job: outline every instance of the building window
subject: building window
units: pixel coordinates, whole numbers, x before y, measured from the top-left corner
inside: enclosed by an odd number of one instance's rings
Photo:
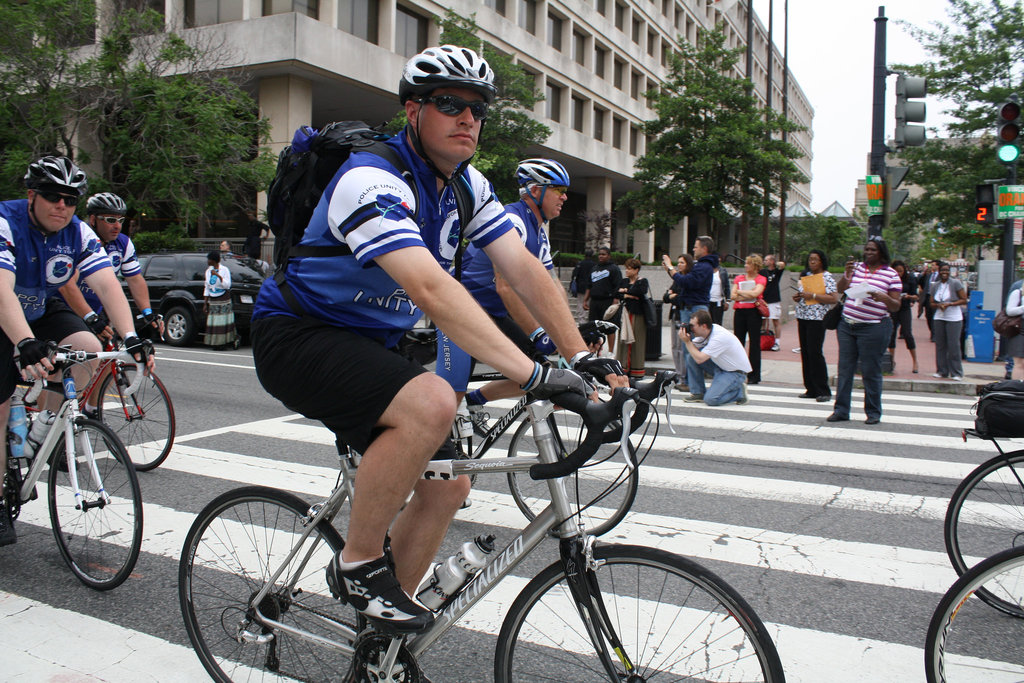
[[[299,13],[315,19],[319,19],[319,0],[263,0],[262,7],[263,16],[293,12]]]
[[[622,142],[623,133],[623,129],[625,121],[623,119],[613,116],[612,133],[612,145],[617,149],[622,149],[623,141]]]
[[[338,28],[374,44],[378,44],[378,0],[338,0]]]
[[[620,90],[624,90],[624,81],[626,65],[623,61],[615,58],[614,63],[613,86]]]
[[[596,76],[602,79],[606,78],[606,62],[609,51],[601,47],[595,47],[595,56],[594,71]]]
[[[639,128],[635,126],[630,126],[629,154],[636,156],[638,154],[638,150],[640,134]]]
[[[633,99],[639,99],[641,95],[644,79],[642,74],[635,72],[631,76],[631,95]]]
[[[534,34],[536,33],[536,0],[518,0],[518,25],[525,30]]]
[[[556,50],[561,51],[562,47],[562,34],[563,20],[555,15],[549,14],[547,24],[547,36],[548,44]]]
[[[186,0],[185,19],[187,28],[242,20],[244,0]]]
[[[648,31],[648,38],[647,51],[650,56],[654,56],[656,51],[657,43],[657,33],[654,31]]]
[[[643,20],[634,18],[632,22],[632,41],[638,45],[642,44],[641,43],[641,32],[643,25]]]
[[[572,113],[572,126],[576,131],[583,132],[585,102],[583,98],[574,95],[571,99]]]
[[[573,31],[573,55],[574,61],[581,65],[585,65],[585,59],[587,38],[585,34],[577,31]]]
[[[396,7],[395,28],[396,32],[395,39],[395,51],[407,57],[411,57],[423,51],[427,46],[427,35],[429,23],[428,19],[418,15],[400,5]]]
[[[603,16],[607,16],[607,0],[596,0],[596,8],[599,14]]]
[[[605,118],[608,112],[595,106],[593,115],[593,136],[596,140],[604,142],[605,138]]]
[[[505,0],[484,0],[484,6],[490,9],[503,16],[507,15],[506,14],[506,4]]]
[[[545,90],[546,100],[546,114],[548,118],[559,123],[562,117],[561,108],[561,102],[562,88],[554,84],[548,83]]]
[[[625,32],[625,17],[627,9],[625,5],[616,2],[615,7],[615,20],[614,18],[615,27],[621,31]]]

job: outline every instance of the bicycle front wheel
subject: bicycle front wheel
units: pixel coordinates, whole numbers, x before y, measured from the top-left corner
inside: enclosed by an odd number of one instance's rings
[[[573,476],[566,479],[566,488],[571,501],[576,501],[581,508],[594,503],[580,512],[587,534],[599,536],[614,528],[628,513],[635,499],[638,488],[638,473],[636,469],[627,470],[625,459],[615,443],[605,446]],[[512,497],[523,514],[531,521],[550,504],[550,492],[547,480],[533,480],[526,471],[507,474]],[[508,457],[536,457],[539,452],[528,420],[524,420],[517,429],[509,445]],[[568,453],[560,434],[565,427],[558,428],[553,417],[549,421],[555,434],[557,447],[562,454]],[[630,457],[636,456],[630,443]]]
[[[290,493],[253,485],[222,494],[202,510],[187,534],[179,566],[179,601],[189,639],[208,673],[217,681],[297,679],[304,681],[336,680],[349,672],[353,642],[360,624],[353,609],[332,598],[325,576],[325,567],[344,542],[331,524],[320,522],[257,607],[250,604],[284,562],[306,527],[310,506]],[[291,634],[260,619],[268,618],[308,635]],[[331,648],[323,639],[339,644]]]
[[[621,643],[621,654],[604,638],[595,646],[582,619],[561,563],[552,564],[531,581],[518,596],[505,619],[496,645],[495,680],[499,683],[547,681],[688,681],[781,682],[785,679],[777,651],[764,626],[747,603],[719,577],[683,557],[652,548],[633,546],[598,546],[594,554],[600,565],[588,579],[600,592],[611,626]]]
[[[121,439],[137,471],[146,471],[156,468],[167,458],[173,445],[176,428],[175,416],[172,402],[161,380],[154,374],[145,377],[133,395],[125,395],[124,391],[135,379],[136,367],[117,363],[101,384],[98,405],[100,419]]]
[[[74,427],[75,443],[71,451],[75,459],[80,498],[71,482],[65,436],[61,436],[50,457],[48,479],[49,507],[52,529],[61,553],[74,574],[86,585],[97,590],[109,590],[123,583],[133,570],[141,548],[143,525],[142,496],[134,469],[121,443],[108,427],[97,421],[79,416]],[[90,450],[97,469],[93,473],[87,454]]]
[[[944,528],[944,535],[947,552],[954,569],[962,576],[971,565],[999,550],[1024,546],[1024,450],[1003,455],[995,457],[975,468],[958,486],[948,505]],[[996,608],[1016,616],[1024,616],[1018,605],[1003,602],[991,595],[982,586],[977,595]]]
[[[989,606],[976,599],[984,592],[1007,604],[1016,604],[1018,611],[1024,610],[1024,546],[1002,551],[968,570],[943,596],[931,619],[925,645],[925,665],[927,681],[931,683],[966,683],[976,681],[1008,682],[1024,680],[1024,620],[993,612]]]

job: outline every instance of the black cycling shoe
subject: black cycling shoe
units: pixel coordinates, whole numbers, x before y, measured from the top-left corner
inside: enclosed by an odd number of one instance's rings
[[[326,580],[333,596],[351,605],[382,631],[395,634],[423,632],[433,624],[434,618],[432,612],[410,598],[400,586],[386,555],[366,563],[350,571],[344,571],[339,568],[340,553],[331,560],[326,569]]]
[[[0,495],[0,546],[14,544],[17,539],[16,533],[14,528],[13,519],[3,502],[2,495]]]

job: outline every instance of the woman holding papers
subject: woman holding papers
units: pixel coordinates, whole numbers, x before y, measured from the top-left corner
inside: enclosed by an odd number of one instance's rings
[[[967,305],[967,295],[965,287],[960,280],[950,277],[950,265],[942,263],[939,270],[939,279],[932,286],[930,292],[930,306],[935,312],[933,320],[933,331],[935,339],[937,372],[932,376],[938,378],[951,378],[955,380],[963,380],[963,371],[960,344],[960,336],[964,318],[962,306]]]
[[[792,296],[796,304],[796,315],[805,391],[799,398],[808,398],[823,402],[831,401],[831,391],[828,384],[827,367],[823,351],[825,335],[824,316],[838,298],[836,281],[827,270],[827,256],[820,250],[810,250],[806,260],[804,272],[797,286],[797,293]]]
[[[893,362],[893,367],[895,371],[895,349],[898,330],[902,330],[902,335],[913,362],[913,373],[917,374],[919,370],[916,349],[916,344],[912,329],[914,303],[918,301],[918,279],[912,274],[908,274],[905,263],[901,260],[894,260],[890,266],[900,275],[903,286],[901,297],[901,308],[897,311],[890,314],[893,322],[893,327],[889,343],[889,352]]]
[[[847,293],[837,331],[839,346],[838,381],[833,413],[826,419],[830,422],[849,421],[854,374],[859,363],[864,386],[864,408],[867,418],[864,423],[871,425],[879,423],[881,415],[882,372],[881,361],[891,335],[892,323],[889,313],[900,309],[901,301],[902,283],[897,273],[889,266],[890,258],[884,241],[880,236],[870,237],[863,248],[863,262],[846,261],[844,274],[837,283],[837,291]]]
[[[748,384],[756,384],[760,382],[760,367],[761,363],[760,334],[762,323],[762,318],[756,307],[756,301],[763,293],[768,280],[759,273],[763,264],[762,257],[757,254],[750,254],[745,261],[745,273],[737,276],[731,289],[731,296],[734,303],[734,332],[742,346],[749,334],[749,346],[748,355],[752,369],[748,376]]]

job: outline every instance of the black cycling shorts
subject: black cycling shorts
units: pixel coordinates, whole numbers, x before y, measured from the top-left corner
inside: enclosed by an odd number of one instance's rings
[[[52,296],[46,303],[46,311],[42,317],[30,323],[33,334],[37,339],[54,341],[58,343],[73,333],[82,331],[89,332],[89,328],[82,318],[72,311],[62,299]],[[15,343],[0,331],[0,384],[0,402],[5,401],[11,396],[21,375],[14,358]]]
[[[258,377],[263,387],[289,409],[311,419],[319,420],[337,436],[340,444],[346,444],[362,453],[381,430],[375,426],[396,395],[409,381],[427,370],[376,341],[311,317],[274,316],[252,321],[252,350]]]

